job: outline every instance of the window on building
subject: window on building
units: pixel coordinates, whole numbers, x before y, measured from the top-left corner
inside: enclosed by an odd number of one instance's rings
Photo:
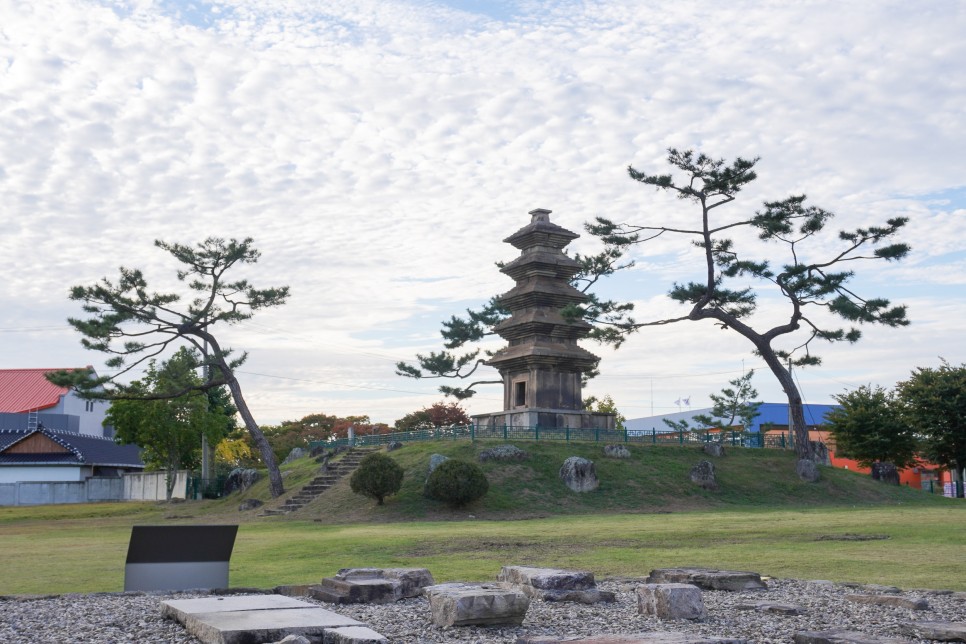
[[[526,406],[526,382],[521,381],[514,384],[514,406]]]

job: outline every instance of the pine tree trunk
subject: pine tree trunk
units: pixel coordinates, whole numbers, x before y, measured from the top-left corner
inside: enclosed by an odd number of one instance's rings
[[[788,404],[789,420],[790,424],[789,429],[792,433],[795,452],[799,459],[814,460],[805,423],[803,405],[801,396],[795,384],[790,371],[781,363],[769,346],[759,346],[759,353],[779,381],[786,394]]]
[[[227,368],[226,364],[222,369],[223,373],[227,374],[227,384],[231,392],[235,405],[245,424],[247,430],[251,435],[268,470],[270,489],[273,498],[277,498],[285,492],[281,475],[277,461],[271,446],[255,421],[242,395],[240,386],[232,373]]]

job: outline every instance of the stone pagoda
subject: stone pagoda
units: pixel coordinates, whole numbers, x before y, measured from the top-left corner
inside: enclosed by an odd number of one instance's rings
[[[591,325],[582,320],[566,321],[560,312],[565,306],[584,303],[588,297],[570,284],[570,280],[580,269],[579,264],[562,251],[578,235],[550,222],[550,210],[537,209],[530,212],[531,222],[504,240],[521,251],[521,255],[500,270],[516,281],[516,286],[499,297],[499,303],[510,311],[510,317],[496,326],[493,330],[509,343],[486,363],[499,370],[504,383],[504,411],[474,416],[476,424],[483,427],[512,426],[551,428],[585,428],[614,429],[614,415],[583,411],[581,391],[581,373],[594,369],[600,358],[577,345],[577,341],[589,333]]]

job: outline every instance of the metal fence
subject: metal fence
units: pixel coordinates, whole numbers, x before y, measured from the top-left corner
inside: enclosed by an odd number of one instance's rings
[[[497,439],[509,441],[539,441],[543,440],[577,442],[681,445],[702,444],[722,440],[718,430],[664,431],[637,432],[633,431],[577,428],[548,428],[525,426],[511,426],[481,427],[473,425],[463,425],[384,434],[358,435],[351,439],[343,438],[326,441],[315,441],[310,443],[311,450],[317,447],[377,446],[395,442],[414,442],[436,440],[468,440]],[[790,433],[776,433],[762,434],[758,432],[725,431],[722,443],[729,446],[755,448],[790,449],[793,445]]]

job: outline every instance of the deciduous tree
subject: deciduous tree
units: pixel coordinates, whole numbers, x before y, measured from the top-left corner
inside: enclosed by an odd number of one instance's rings
[[[584,406],[587,411],[615,414],[615,429],[622,431],[625,429],[625,425],[626,417],[620,413],[612,397],[608,394],[601,399],[592,396],[584,401]]]
[[[898,470],[917,463],[918,443],[915,432],[902,416],[901,410],[894,394],[878,386],[867,385],[834,397],[840,406],[826,414],[825,420],[835,444],[836,455],[854,459],[863,467],[870,467],[875,463],[892,463]]]
[[[966,364],[955,367],[944,360],[938,368],[916,368],[909,379],[897,385],[897,393],[904,418],[922,438],[922,455],[933,463],[950,468],[954,473],[954,479],[957,483],[957,496],[964,496],[963,472],[966,467]]]
[[[800,393],[791,373],[791,366],[817,365],[821,361],[813,350],[815,341],[855,343],[862,334],[855,325],[866,323],[894,327],[908,324],[905,306],[892,306],[887,298],[861,298],[849,283],[859,262],[898,261],[910,251],[908,244],[893,241],[908,219],[893,217],[883,224],[840,231],[833,240],[823,236],[832,212],[806,204],[806,195],[794,195],[778,201],[766,201],[760,211],[728,217],[721,213],[756,176],[754,168],[759,159],[738,158],[729,164],[690,150],[681,151],[671,148],[667,160],[676,174],[651,174],[629,167],[629,177],[640,183],[672,194],[697,206],[695,224],[617,222],[601,216],[585,228],[621,253],[653,239],[678,235],[690,239],[700,255],[693,263],[702,276],[698,280],[675,283],[667,295],[687,308],[682,315],[638,323],[631,321],[615,325],[612,331],[622,336],[648,326],[665,325],[684,321],[707,322],[745,337],[779,382],[788,398],[796,453],[802,459],[812,459]],[[762,324],[751,319],[758,306],[758,285],[784,299],[785,311],[779,324]],[[745,239],[734,240],[741,229],[752,231],[772,249],[759,249]],[[602,322],[591,310],[582,309],[572,313]],[[783,250],[786,259],[779,266],[774,259]],[[837,317],[848,325],[834,322]],[[760,251],[765,258],[754,257]]]
[[[152,292],[141,270],[121,267],[117,282],[104,278],[93,286],[74,286],[69,293],[71,299],[82,303],[86,318],[69,318],[69,322],[81,335],[84,348],[108,354],[107,367],[118,370],[113,375],[95,378],[91,373],[58,372],[48,377],[56,384],[75,387],[82,396],[115,400],[145,397],[144,392],[122,382],[128,373],[151,360],[186,343],[201,353],[206,375],[201,382],[185,387],[151,393],[147,398],[176,398],[192,391],[204,391],[223,386],[227,387],[268,471],[272,496],[278,497],[285,491],[273,450],[259,428],[243,396],[235,371],[245,361],[247,354],[232,357],[228,348],[221,345],[214,329],[247,321],[257,311],[282,305],[290,294],[287,286],[257,289],[245,279],[229,280],[228,273],[237,266],[256,263],[260,255],[250,237],[242,240],[210,238],[194,246],[155,241],[155,246],[167,252],[181,264],[176,276],[194,296],[190,302],[182,303],[182,294]]]
[[[149,363],[145,377],[130,384],[131,391],[140,394],[143,399],[125,399],[113,401],[105,421],[115,427],[117,441],[121,443],[133,443],[143,448],[142,457],[147,466],[167,471],[166,499],[171,500],[177,470],[185,468],[195,468],[199,464],[203,436],[213,445],[219,443],[227,434],[231,424],[225,414],[225,408],[212,408],[206,393],[193,388],[202,383],[195,371],[198,359],[182,346],[169,360],[158,365],[153,359]],[[169,392],[182,389],[188,392],[176,397],[150,398],[153,394]]]
[[[437,428],[458,425],[467,425],[472,422],[465,410],[456,402],[449,403],[437,402],[430,406],[411,413],[396,421],[394,425],[396,431],[411,431],[416,429]]]

